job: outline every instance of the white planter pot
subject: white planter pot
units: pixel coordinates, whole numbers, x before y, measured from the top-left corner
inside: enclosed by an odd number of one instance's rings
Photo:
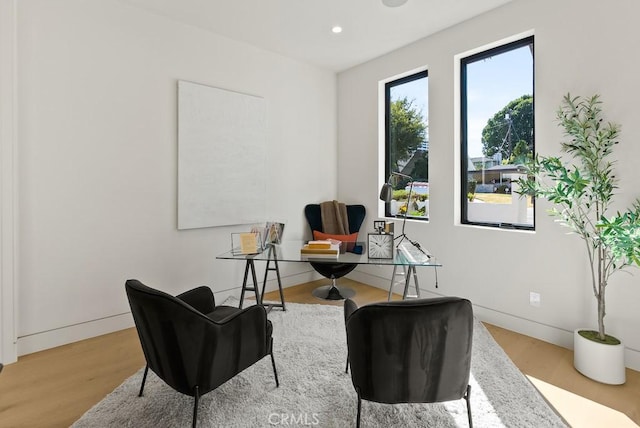
[[[584,338],[578,332],[585,329],[576,329],[574,332],[574,366],[579,372],[588,377],[599,382],[616,385],[624,384],[626,380],[624,354],[625,348],[623,343],[616,345],[610,345],[598,343]]]

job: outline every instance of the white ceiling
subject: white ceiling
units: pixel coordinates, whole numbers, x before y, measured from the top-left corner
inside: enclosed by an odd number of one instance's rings
[[[128,3],[175,20],[209,30],[215,33],[293,58],[335,71],[340,71],[374,58],[511,1],[507,0],[410,0],[403,6],[391,8],[385,6],[379,0],[124,0]],[[343,26],[343,33],[333,34],[330,29],[335,25]]]

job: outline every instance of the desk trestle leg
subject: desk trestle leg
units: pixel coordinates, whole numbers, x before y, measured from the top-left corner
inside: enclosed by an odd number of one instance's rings
[[[417,270],[415,266],[410,266],[402,265],[402,270],[398,270],[399,265],[394,265],[388,296],[388,301],[391,301],[393,290],[396,285],[403,284],[403,300],[410,298],[420,298],[420,292],[417,274]],[[416,294],[412,295],[408,295],[412,276],[414,281],[415,291]]]
[[[256,303],[261,306],[262,302],[258,286],[254,262],[252,258],[248,258],[246,262],[244,277],[239,306],[239,308],[242,308],[246,291],[254,291],[256,298]],[[253,287],[248,287],[248,275],[250,271],[251,273],[253,283]]]
[[[269,259],[266,265],[262,289],[262,295],[264,299],[266,284],[269,271],[275,271],[277,278],[278,285],[280,298],[280,303],[267,303],[262,305],[266,306],[268,311],[275,307],[281,307],[283,311],[286,311],[285,302],[279,269],[277,259],[274,258],[273,260]],[[273,261],[274,265],[273,267],[270,267],[270,263]]]

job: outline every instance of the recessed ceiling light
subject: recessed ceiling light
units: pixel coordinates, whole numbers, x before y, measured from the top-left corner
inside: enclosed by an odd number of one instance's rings
[[[331,30],[332,32],[336,34],[341,33],[343,29],[342,28],[341,26],[333,26]]]
[[[401,6],[407,2],[407,0],[382,0],[382,2],[385,6],[390,7],[396,7]]]

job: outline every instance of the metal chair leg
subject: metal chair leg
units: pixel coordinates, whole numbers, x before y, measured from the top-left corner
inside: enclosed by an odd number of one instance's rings
[[[464,397],[466,401],[467,406],[468,416],[469,428],[473,428],[472,418],[470,402],[470,396],[471,386],[469,385],[468,384],[466,393]]]
[[[143,392],[147,376],[149,368],[147,364],[145,367],[145,370],[143,376],[142,382],[138,396],[141,397],[143,394]]]
[[[196,428],[197,420],[197,414],[199,399],[199,388],[196,384],[195,388],[194,401],[193,419],[192,424],[192,428]]]
[[[349,367],[349,353],[347,356],[346,364],[345,373],[348,373]]]
[[[279,382],[278,378],[277,371],[273,354],[273,337],[271,340],[271,348],[270,353],[273,369],[275,379],[276,383],[276,386],[279,387]]]
[[[361,412],[361,398],[359,392],[358,392],[357,396],[358,400],[357,413],[356,428],[360,428]]]

